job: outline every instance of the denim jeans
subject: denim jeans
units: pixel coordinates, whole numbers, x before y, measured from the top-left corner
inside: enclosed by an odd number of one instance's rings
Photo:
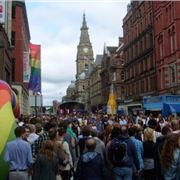
[[[114,175],[114,179],[117,180],[132,180],[132,175],[133,171],[132,168],[128,167],[117,167],[113,168]]]

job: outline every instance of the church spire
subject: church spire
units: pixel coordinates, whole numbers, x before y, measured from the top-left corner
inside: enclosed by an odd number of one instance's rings
[[[83,13],[83,21],[82,25],[81,30],[88,30],[87,23],[86,22],[85,13]]]
[[[87,24],[86,20],[85,13],[83,13],[83,19],[82,26],[80,30],[81,30],[80,40],[80,44],[84,44],[84,43],[89,46],[91,46],[90,40],[89,37]]]

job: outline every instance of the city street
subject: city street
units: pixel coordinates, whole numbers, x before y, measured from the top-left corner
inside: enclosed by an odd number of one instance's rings
[[[13,1],[0,0],[0,134],[0,180],[119,180],[123,179],[132,180],[180,180],[180,41],[180,1],[121,1],[117,0],[109,1],[100,0],[96,1],[31,0]]]

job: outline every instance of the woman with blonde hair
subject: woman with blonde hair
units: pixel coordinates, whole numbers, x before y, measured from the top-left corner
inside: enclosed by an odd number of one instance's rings
[[[56,175],[58,171],[58,164],[59,160],[56,152],[54,146],[53,142],[49,140],[43,142],[42,147],[38,155],[34,165],[33,178],[33,180],[56,180]]]
[[[143,137],[143,141],[144,157],[143,155],[144,163],[144,179],[147,180],[155,180],[156,178],[154,163],[154,153],[155,143],[153,141],[153,129],[149,128],[146,128],[144,131]]]
[[[161,159],[162,165],[164,172],[164,176],[165,180],[171,180],[169,179],[178,180],[180,179],[180,134],[176,134],[172,133],[173,134],[168,135],[163,146],[162,152],[161,155]]]

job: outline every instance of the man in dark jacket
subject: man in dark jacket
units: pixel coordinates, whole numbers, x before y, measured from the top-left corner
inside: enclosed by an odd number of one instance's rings
[[[87,152],[86,152],[80,156],[80,158],[78,162],[76,171],[74,180],[107,180],[109,179],[107,173],[107,168],[106,170],[104,161],[99,153],[95,152],[96,142],[94,139],[90,138],[88,139],[87,139],[85,143],[86,143]]]
[[[113,171],[115,180],[126,179],[132,179],[133,171],[134,164],[136,168],[135,167],[136,171],[135,173],[138,177],[140,170],[140,164],[138,158],[137,151],[135,145],[131,139],[129,138],[128,134],[128,130],[126,126],[122,126],[121,129],[121,135],[118,137],[117,138],[119,141],[127,143],[126,144],[126,157],[124,161],[123,159],[120,163],[116,164],[114,164],[111,161],[113,168],[112,171]],[[112,153],[109,153],[111,151],[109,150],[108,154],[110,161],[112,160],[111,159]],[[112,141],[109,148],[111,148],[113,141]]]

